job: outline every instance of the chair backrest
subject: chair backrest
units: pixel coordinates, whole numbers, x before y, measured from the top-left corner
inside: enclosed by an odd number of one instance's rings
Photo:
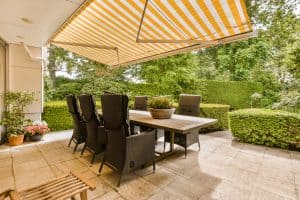
[[[127,95],[115,94],[105,94],[101,96],[101,101],[103,118],[104,124],[105,129],[110,130],[114,130],[122,128],[124,128],[124,133],[125,137],[129,135],[130,135],[129,124],[128,104],[129,100]]]
[[[129,100],[126,95],[110,94],[105,94],[101,96],[102,112],[103,116],[104,126],[107,132],[107,144],[105,152],[105,160],[117,169],[122,169],[123,167],[126,154],[126,137],[130,135],[130,130],[128,114],[128,104]]]
[[[136,96],[135,99],[134,104],[134,108],[135,110],[139,110],[146,111],[148,107],[147,105],[148,101],[148,97],[146,96]]]
[[[195,116],[199,116],[200,110],[200,106],[201,96],[198,95],[182,94],[179,97],[179,103],[178,110],[178,114],[185,115]]]
[[[101,122],[98,115],[96,107],[95,101],[92,95],[79,95],[78,98],[80,103],[80,107],[82,112],[83,120],[85,121],[87,129],[87,146],[93,150],[96,151],[101,147],[97,146],[99,145],[99,138],[105,138],[105,136],[103,135],[99,135],[99,130],[98,130],[101,125]],[[105,143],[105,141],[102,142]]]
[[[66,98],[68,109],[69,112],[72,117],[73,121],[73,125],[74,129],[73,136],[78,142],[85,140],[87,134],[86,131],[86,127],[84,122],[83,121],[82,116],[79,109],[78,102],[75,95],[71,94],[69,95],[67,95]]]

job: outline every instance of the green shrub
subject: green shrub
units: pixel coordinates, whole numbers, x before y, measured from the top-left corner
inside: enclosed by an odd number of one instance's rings
[[[149,104],[149,108],[160,109],[171,109],[173,107],[172,103],[168,97],[157,97],[150,99],[150,100],[148,104]]]
[[[174,83],[151,84],[139,83],[117,82],[103,78],[99,78],[94,82],[87,84],[73,82],[61,84],[55,89],[47,89],[46,96],[45,94],[46,99],[57,99],[55,100],[64,99],[64,95],[71,93],[78,94],[83,93],[92,94],[96,96],[99,96],[106,90],[117,93],[126,93],[130,98],[132,100],[134,96],[147,96],[151,97],[155,96],[170,95],[177,100],[180,93],[197,94],[201,95],[204,103],[225,104],[230,105],[232,109],[251,108],[251,96],[255,93],[260,93],[264,94],[262,85],[257,83],[242,81],[219,81],[195,79],[182,83],[186,87],[182,87]],[[269,102],[263,102],[269,99],[262,98],[259,103],[263,105],[271,103]],[[275,96],[270,94],[269,96]]]
[[[59,100],[64,100],[65,96],[69,94],[80,94],[81,88],[82,88],[82,84],[80,83],[73,82],[69,83],[65,83],[58,86],[53,93],[52,99]]]
[[[42,117],[48,124],[48,125],[51,130],[52,131],[56,131],[63,130],[72,129],[73,125],[73,122],[71,117],[68,111],[66,102],[64,101],[51,101],[53,102],[49,102],[45,103],[43,112]]]
[[[262,93],[263,88],[260,84],[252,82],[242,81],[221,81],[203,80],[199,80],[197,85],[191,88],[187,91],[180,91],[180,93],[198,94],[202,96],[203,102],[211,104],[223,104],[230,105],[231,109],[236,109],[247,108],[251,107],[251,96],[255,93]],[[178,95],[174,95],[178,93],[174,87],[161,84],[135,84],[131,83],[126,86],[128,89],[128,95],[132,97],[137,96],[151,96],[172,95],[174,99],[178,99]]]
[[[288,148],[290,142],[295,142],[299,138],[300,132],[300,115],[283,111],[276,110],[260,109],[245,109],[241,110],[238,110],[230,113],[230,127],[232,132],[234,136],[240,139],[241,141],[255,144],[259,144],[273,147]]]
[[[260,84],[252,82],[241,81],[237,82],[233,81],[206,81],[207,85],[206,86],[207,93],[205,93],[201,94],[202,98],[203,98],[203,102],[208,103],[226,104],[231,106],[232,109],[250,108],[251,106],[251,95],[255,93],[255,92],[260,93],[262,93],[263,88]]]
[[[131,97],[138,96],[147,96],[151,97],[155,96],[168,95],[171,93],[166,87],[160,84],[142,84],[144,83],[138,84],[132,83],[128,83],[127,85],[128,91],[129,93],[127,94]]]
[[[50,101],[52,102],[47,102],[44,104],[44,108],[42,116],[42,119],[46,121],[51,131],[56,131],[72,129],[73,127],[73,121],[70,114],[69,114],[67,106],[66,101]],[[101,108],[100,103],[99,101],[96,101],[97,108],[99,109]]]
[[[207,132],[221,130],[228,130],[229,128],[229,117],[228,115],[230,107],[229,105],[215,104],[202,104],[204,103],[200,104],[200,115],[201,117],[218,119],[218,123],[214,125],[202,129],[201,132]]]

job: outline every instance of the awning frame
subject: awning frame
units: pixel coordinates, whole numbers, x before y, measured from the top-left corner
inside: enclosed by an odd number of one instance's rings
[[[55,41],[50,42],[55,45],[56,44],[68,45],[75,46],[84,47],[100,49],[108,50],[112,50],[116,52],[116,54],[118,61],[119,64],[118,64],[120,67],[120,62],[119,51],[117,47],[107,46],[103,45],[89,44],[81,43],[69,42]]]

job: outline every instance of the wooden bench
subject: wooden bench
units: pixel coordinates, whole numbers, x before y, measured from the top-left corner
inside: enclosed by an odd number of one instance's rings
[[[9,196],[11,200],[57,200],[70,199],[68,198],[75,199],[72,197],[79,193],[81,200],[87,200],[87,189],[93,190],[97,187],[93,184],[88,181],[78,173],[74,172],[70,172],[70,174],[35,187],[19,192],[13,190],[9,190],[0,194],[0,200],[4,199]]]

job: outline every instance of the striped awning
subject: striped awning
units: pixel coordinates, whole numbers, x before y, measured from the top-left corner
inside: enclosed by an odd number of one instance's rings
[[[48,42],[72,52],[111,66],[133,64],[183,52],[215,45],[239,40],[253,36],[251,23],[243,0],[90,0],[80,7],[56,33],[51,38]]]

